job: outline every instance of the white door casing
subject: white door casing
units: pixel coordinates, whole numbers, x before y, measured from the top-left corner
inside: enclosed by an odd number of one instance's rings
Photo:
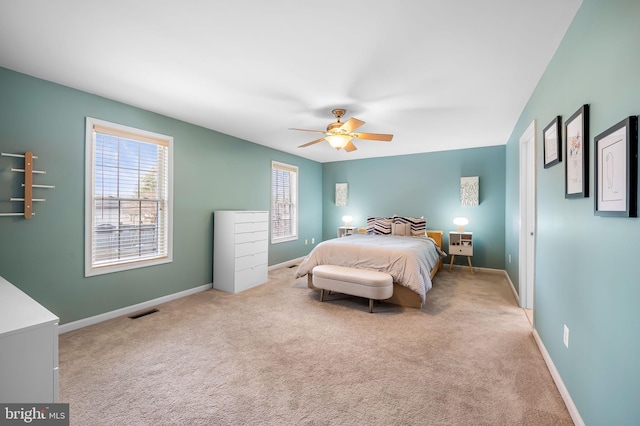
[[[520,155],[519,200],[520,229],[519,234],[519,290],[520,306],[529,309],[533,309],[534,289],[535,255],[535,188],[536,184],[535,177],[535,149],[536,145],[535,130],[535,119],[520,138],[519,157]]]

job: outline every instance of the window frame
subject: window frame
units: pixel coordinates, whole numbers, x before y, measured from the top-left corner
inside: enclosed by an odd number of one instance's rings
[[[271,233],[271,244],[274,244],[298,240],[299,212],[298,204],[299,196],[299,167],[294,165],[273,160],[271,163],[271,178],[270,187],[271,209],[270,225]],[[294,200],[290,203],[293,207],[294,216],[293,219],[292,234],[282,237],[278,237],[274,236],[274,216],[277,211],[275,204],[275,198],[273,194],[274,188],[274,184],[273,175],[274,169],[292,172],[295,173],[294,186],[295,184],[294,194],[291,194],[292,190],[293,189],[289,188],[290,196],[293,195]]]
[[[89,117],[86,117],[85,158],[85,217],[84,221],[85,231],[85,277],[95,276],[173,262],[173,149],[174,137]],[[140,259],[126,259],[104,265],[93,265],[93,234],[96,202],[94,198],[96,169],[95,146],[95,126],[113,130],[139,142],[167,145],[167,157],[166,207],[166,254]]]

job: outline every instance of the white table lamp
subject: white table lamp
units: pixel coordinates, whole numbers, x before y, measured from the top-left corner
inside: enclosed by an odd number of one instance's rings
[[[352,220],[353,222],[353,217],[349,215],[346,215],[342,217],[342,221],[345,223],[345,227],[349,227],[349,226]]]
[[[464,226],[468,224],[469,222],[467,218],[463,217],[455,217],[453,221],[454,224],[457,225],[457,232],[464,232]]]

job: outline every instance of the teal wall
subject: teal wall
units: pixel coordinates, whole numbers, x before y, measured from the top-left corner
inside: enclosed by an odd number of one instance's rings
[[[504,269],[505,145],[490,147],[359,160],[343,161],[323,164],[323,235],[324,239],[336,237],[336,227],[343,225],[342,216],[348,214],[354,217],[353,226],[365,227],[367,216],[424,216],[427,220],[427,229],[445,230],[445,244],[448,244],[448,232],[456,229],[452,222],[454,217],[463,216],[470,220],[465,230],[474,232],[474,266]],[[480,188],[480,205],[476,207],[462,207],[460,201],[460,177],[479,176]],[[335,205],[335,183],[348,183],[348,205],[343,207]],[[457,257],[455,263],[466,264],[466,257]]]
[[[299,240],[270,246],[269,261],[271,265],[306,255],[310,247],[304,245],[304,238],[320,238],[322,233],[321,164],[123,104],[0,68],[0,151],[14,153],[32,152],[38,156],[34,168],[47,170],[47,175],[37,175],[33,182],[56,185],[54,190],[35,189],[35,196],[46,198],[46,202],[36,204],[34,219],[0,217],[0,275],[33,297],[60,317],[63,324],[206,284],[212,283],[212,257],[213,211],[217,209],[270,210],[270,161],[275,160],[299,166],[300,206]],[[174,136],[174,258],[173,263],[88,278],[84,278],[84,192],[85,120],[87,116]],[[12,167],[22,167],[23,160],[0,157],[0,212],[23,211],[20,203],[6,202],[11,197],[21,196],[22,177],[8,171]]]
[[[640,220],[636,218],[608,218],[594,216],[594,196],[593,137],[630,115],[640,114],[640,2],[636,0],[585,0],[521,116],[507,145],[507,167],[506,252],[518,253],[518,139],[532,120],[536,119],[537,145],[537,229],[534,309],[535,327],[586,425],[640,425],[640,308],[640,282],[637,264],[639,254]],[[584,103],[590,104],[590,198],[568,200],[564,198],[564,162],[549,169],[543,169],[542,130],[557,114],[565,121]],[[562,344],[564,323],[570,328],[569,349]],[[517,282],[517,267],[507,269],[513,282]]]

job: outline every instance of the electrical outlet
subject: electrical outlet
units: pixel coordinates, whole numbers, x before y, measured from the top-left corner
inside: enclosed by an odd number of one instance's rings
[[[565,323],[564,328],[564,333],[563,340],[564,344],[568,349],[569,343],[569,329]]]
[[[304,244],[307,245],[308,244],[308,240],[306,239],[305,238]]]
[[[312,244],[315,244],[315,238],[312,238],[311,241]]]

